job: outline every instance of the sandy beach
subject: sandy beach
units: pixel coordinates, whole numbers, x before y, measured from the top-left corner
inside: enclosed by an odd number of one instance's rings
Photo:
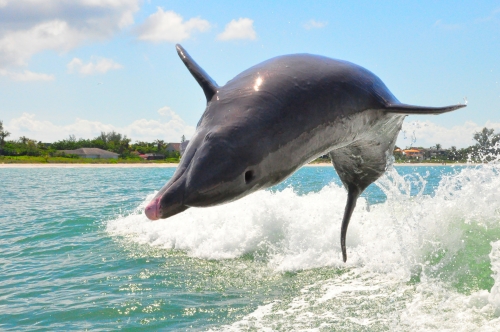
[[[162,168],[168,168],[177,167],[178,164],[170,163],[132,164],[70,164],[58,163],[44,164],[40,164],[32,163],[34,164],[12,163],[0,163],[0,168],[142,168],[155,168],[153,167]]]
[[[394,167],[404,166],[402,167],[415,166],[461,166],[472,165],[474,164],[458,163],[449,163],[445,164],[439,163],[396,163],[392,165],[396,166]],[[307,167],[320,166],[330,166],[331,168],[332,164],[330,163],[310,163],[312,164],[303,165]]]
[[[470,166],[475,165],[477,164],[458,163],[448,163],[444,164],[440,163],[397,163],[393,165],[397,167],[402,166],[406,167],[409,166],[453,166]]]

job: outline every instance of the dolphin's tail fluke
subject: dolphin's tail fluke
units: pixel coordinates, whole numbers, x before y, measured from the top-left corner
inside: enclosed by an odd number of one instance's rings
[[[342,148],[335,149],[329,152],[333,165],[337,173],[348,192],[348,196],[341,227],[341,234],[340,238],[341,242],[342,258],[345,263],[347,259],[346,242],[346,236],[349,223],[356,205],[357,199],[366,188],[384,174],[387,166],[387,162],[386,151],[392,151],[394,146],[395,139],[388,139],[383,135],[380,137],[373,137],[367,140],[358,140]]]
[[[440,107],[430,107],[416,106],[404,104],[390,104],[383,109],[389,113],[393,113],[410,115],[431,114],[440,114],[448,112],[453,111],[460,108],[466,107],[466,104],[459,104],[450,106]]]
[[[344,264],[347,260],[346,239],[347,229],[358,198],[360,194],[360,190],[356,187],[348,188],[348,197],[341,226],[341,248]]]

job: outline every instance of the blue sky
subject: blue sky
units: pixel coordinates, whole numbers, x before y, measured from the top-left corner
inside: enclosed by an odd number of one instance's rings
[[[205,107],[204,94],[177,56],[174,45],[180,42],[201,66],[221,85],[249,67],[274,56],[293,53],[312,53],[350,61],[366,67],[380,77],[399,100],[408,104],[442,106],[467,101],[468,107],[445,115],[407,117],[397,144],[404,146],[428,146],[439,143],[446,147],[472,145],[472,133],[486,126],[500,131],[500,1],[386,1],[382,2],[366,1],[188,1],[89,0],[0,0],[0,118],[13,139],[23,136],[47,142],[66,138],[71,134],[85,138],[95,137],[102,131],[116,130],[136,140],[154,140],[179,141],[181,135],[190,136]]]

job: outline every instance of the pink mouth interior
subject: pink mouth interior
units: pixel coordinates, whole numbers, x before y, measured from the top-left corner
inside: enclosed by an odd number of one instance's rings
[[[145,213],[148,219],[153,220],[158,220],[159,218],[159,198],[155,198],[147,205],[145,209]]]

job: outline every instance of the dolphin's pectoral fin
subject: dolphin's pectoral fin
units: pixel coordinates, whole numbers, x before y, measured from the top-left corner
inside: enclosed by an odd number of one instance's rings
[[[199,84],[203,90],[207,100],[207,103],[211,101],[212,97],[217,93],[218,86],[216,82],[198,65],[181,45],[177,44],[176,47],[179,56],[186,66],[190,72]]]
[[[430,107],[418,106],[403,104],[390,104],[392,105],[387,105],[384,109],[385,112],[390,113],[402,114],[411,115],[434,114],[436,115],[448,112],[453,111],[460,108],[466,107],[466,104],[460,104],[442,107]]]
[[[329,153],[334,167],[348,192],[348,196],[341,228],[341,245],[343,257],[343,261],[346,262],[347,258],[345,242],[347,229],[358,197],[368,186],[379,178],[386,171],[387,160],[386,151],[393,147],[394,143],[382,143],[374,141],[357,141],[349,146],[334,150]]]

